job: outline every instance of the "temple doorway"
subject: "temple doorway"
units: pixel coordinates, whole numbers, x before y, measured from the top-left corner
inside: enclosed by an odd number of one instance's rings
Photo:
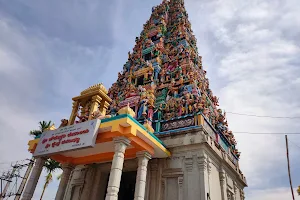
[[[135,171],[132,171],[128,172],[123,172],[122,175],[121,180],[119,193],[118,198],[118,200],[133,200],[134,198],[135,186],[136,180],[136,176],[137,172]]]

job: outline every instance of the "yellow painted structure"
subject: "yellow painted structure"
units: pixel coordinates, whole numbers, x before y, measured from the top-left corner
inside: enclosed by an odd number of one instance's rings
[[[165,147],[159,139],[153,134],[154,130],[148,123],[142,125],[134,119],[135,112],[128,106],[119,110],[118,116],[110,118],[102,119],[101,122],[96,140],[96,145],[92,148],[81,149],[50,155],[51,158],[61,163],[70,163],[75,165],[95,163],[106,162],[112,161],[114,153],[114,144],[113,139],[116,137],[127,137],[131,142],[125,153],[125,159],[135,158],[137,152],[146,151],[150,153],[153,158],[165,158],[170,156],[170,152]],[[88,102],[91,102],[89,109],[90,111],[89,120],[92,112],[96,111],[96,108],[100,109],[103,114],[105,115],[108,102],[112,102],[106,94],[107,92],[102,84],[97,84],[82,92],[80,96],[73,98],[75,107],[73,105],[73,110],[70,117],[69,125],[73,124],[77,115],[77,112],[79,104],[83,107],[87,105]],[[36,139],[29,141],[29,152],[34,153],[34,152],[40,139]],[[51,130],[53,130],[52,126]]]
[[[114,155],[113,146],[113,138],[121,136],[128,138],[132,142],[125,154],[125,159],[135,158],[137,152],[142,151],[147,151],[155,158],[162,158],[169,157],[170,153],[157,138],[139,124],[133,118],[128,115],[122,115],[115,117],[117,119],[112,118],[101,123],[99,128],[99,132],[96,141],[96,147],[82,150],[76,150],[72,152],[51,155],[51,158],[62,163],[68,162],[74,164],[86,164],[103,162],[107,162],[112,160]],[[35,139],[28,142],[29,148],[29,152],[33,153],[38,143],[39,139]],[[86,155],[81,156],[77,156],[85,153],[86,151]],[[97,152],[93,150],[93,149],[100,150]],[[100,148],[102,144],[104,148]],[[111,146],[108,148],[106,147]]]

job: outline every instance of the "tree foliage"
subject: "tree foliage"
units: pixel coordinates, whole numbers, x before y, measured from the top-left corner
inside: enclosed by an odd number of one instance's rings
[[[31,135],[35,137],[36,137],[42,134],[42,132],[46,130],[47,128],[51,127],[52,122],[50,121],[48,122],[44,121],[40,121],[39,124],[39,129],[37,130],[32,130],[28,133]]]

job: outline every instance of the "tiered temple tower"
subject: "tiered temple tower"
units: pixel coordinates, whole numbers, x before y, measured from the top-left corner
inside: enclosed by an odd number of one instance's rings
[[[196,125],[188,119],[192,118],[196,115],[202,114],[212,128],[216,131],[226,144],[221,145],[232,154],[236,160],[239,158],[240,154],[236,148],[236,142],[233,133],[228,129],[228,125],[225,116],[225,112],[218,108],[218,98],[213,93],[209,87],[209,80],[205,77],[206,73],[202,66],[201,56],[198,55],[197,42],[193,34],[183,0],[173,0],[169,1],[164,0],[160,5],[152,9],[152,14],[150,18],[146,23],[140,37],[136,37],[136,44],[132,53],[128,52],[128,60],[124,66],[122,73],[119,73],[118,79],[109,90],[109,97],[114,100],[110,108],[110,112],[112,116],[116,115],[118,110],[128,105],[136,112],[135,118],[143,123],[146,121],[152,126],[157,134],[165,134],[167,131]]]
[[[128,59],[117,79],[108,92],[101,83],[82,91],[79,97],[73,97],[73,109],[69,120],[63,119],[60,128],[44,134],[29,142],[29,151],[33,153],[37,161],[25,190],[23,199],[31,199],[35,187],[41,171],[43,162],[49,157],[63,164],[63,174],[55,200],[83,200],[87,199],[124,200],[200,200],[244,200],[243,188],[247,186],[245,178],[239,168],[239,155],[233,133],[229,130],[225,114],[218,106],[218,99],[209,88],[209,83],[198,52],[196,39],[193,34],[183,0],[164,0],[161,4],[153,8],[151,16],[144,26],[141,36],[136,38],[136,44],[132,52],[128,52]],[[76,130],[100,120],[101,124],[96,129],[93,148],[74,148],[86,143],[80,143],[80,137],[74,139],[62,140],[71,134],[62,135],[69,130]],[[51,140],[57,140],[45,149],[42,145],[46,145],[51,134]],[[78,142],[67,150],[64,143]],[[61,145],[61,149],[54,148]]]

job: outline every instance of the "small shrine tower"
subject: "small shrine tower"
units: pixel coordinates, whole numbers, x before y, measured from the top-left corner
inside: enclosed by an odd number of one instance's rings
[[[229,130],[226,115],[219,107],[218,100],[209,87],[209,83],[202,65],[202,60],[198,53],[197,42],[192,30],[184,4],[184,0],[164,0],[161,4],[152,8],[152,13],[150,18],[146,23],[132,51],[128,53],[128,59],[119,75],[117,80],[108,91],[100,84],[95,85],[81,92],[80,96],[73,98],[73,108],[69,119],[63,119],[61,126],[57,129],[46,132],[40,137],[29,142],[29,149],[37,159],[30,181],[27,185],[23,200],[31,198],[44,161],[47,157],[61,162],[64,170],[55,200],[133,200],[237,200],[245,200],[243,189],[247,186],[246,180],[239,167],[239,161],[240,153],[237,149],[234,134]],[[56,141],[47,147],[49,141]]]

